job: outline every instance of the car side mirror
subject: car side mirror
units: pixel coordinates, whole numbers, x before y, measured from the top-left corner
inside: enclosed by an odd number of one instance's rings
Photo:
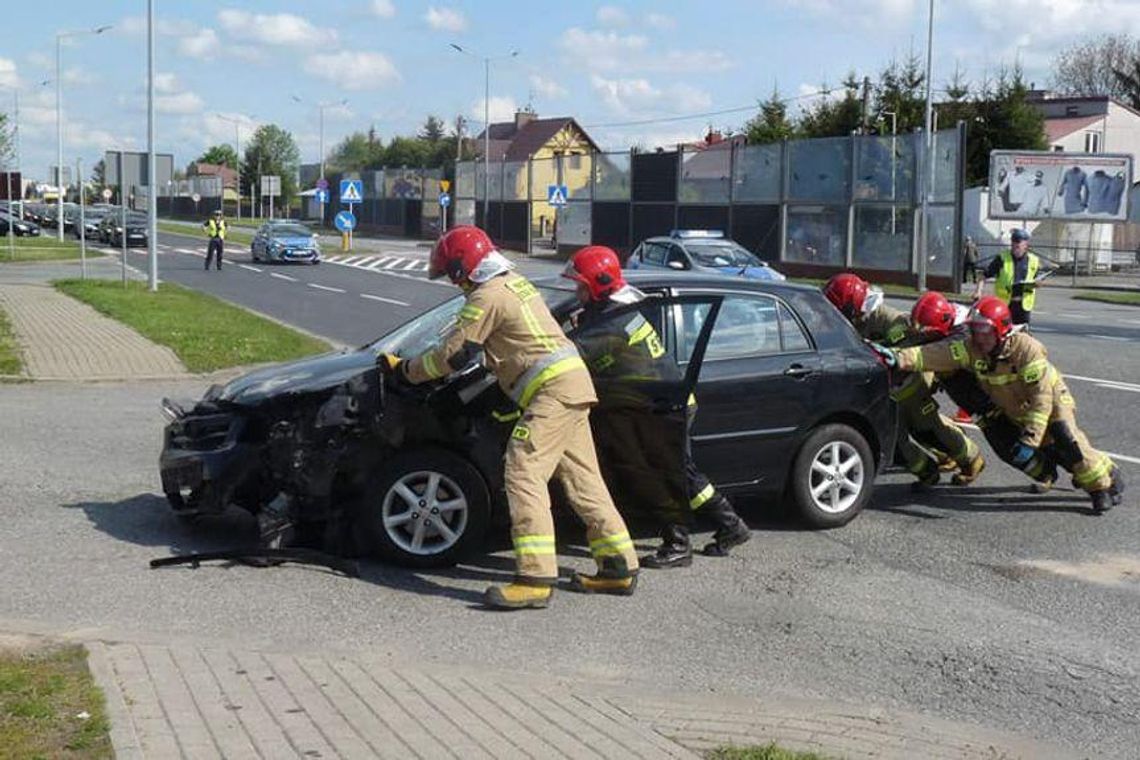
[[[685,270],[685,265],[682,261],[672,260],[667,263],[667,265],[670,269],[679,270]]]

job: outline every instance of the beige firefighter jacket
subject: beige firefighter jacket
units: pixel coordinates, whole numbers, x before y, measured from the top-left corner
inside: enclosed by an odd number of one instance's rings
[[[1028,333],[1017,331],[1007,338],[996,358],[990,359],[976,351],[969,340],[958,334],[938,342],[897,351],[899,367],[905,370],[942,372],[963,369],[972,371],[982,387],[998,407],[1022,428],[1022,442],[1034,448],[1039,447],[1044,439],[1049,422],[1058,404],[1073,405],[1072,398],[1062,376],[1048,360],[1045,347]]]
[[[482,349],[487,368],[498,378],[501,387],[521,408],[525,408],[537,392],[552,393],[565,404],[591,404],[597,401],[590,375],[575,346],[564,334],[532,283],[517,273],[505,273],[476,286],[470,291],[453,327],[446,334],[438,347],[402,363],[402,370],[409,382],[420,383],[442,377],[467,365],[478,351]]]
[[[885,304],[881,304],[869,314],[852,321],[858,334],[865,339],[890,347],[896,347],[919,339],[919,334],[911,325],[909,317],[906,313]],[[922,391],[929,392],[934,379],[932,374],[916,372],[897,379],[890,395],[898,402],[906,403]]]

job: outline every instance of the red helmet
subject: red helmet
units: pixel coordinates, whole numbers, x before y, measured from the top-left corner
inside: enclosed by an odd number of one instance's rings
[[[922,295],[916,302],[912,309],[911,316],[912,323],[920,330],[927,333],[945,336],[949,335],[953,328],[957,311],[953,305],[942,293],[931,291]]]
[[[583,247],[573,255],[561,276],[586,284],[592,301],[600,301],[626,284],[622,273],[620,261],[615,251],[607,246],[591,246]]]
[[[861,314],[870,288],[869,284],[863,279],[852,273],[841,273],[831,277],[824,287],[823,292],[827,299],[849,319],[853,319]]]
[[[972,331],[979,330],[992,330],[999,344],[1008,336],[1012,329],[1012,317],[1008,305],[1001,299],[995,296],[988,296],[980,299],[974,306],[969,317],[969,324]]]
[[[496,249],[488,235],[480,228],[468,225],[461,225],[453,228],[442,235],[435,245],[430,256],[428,275],[430,279],[436,279],[446,274],[454,283],[459,283],[466,279],[481,261],[489,254]]]

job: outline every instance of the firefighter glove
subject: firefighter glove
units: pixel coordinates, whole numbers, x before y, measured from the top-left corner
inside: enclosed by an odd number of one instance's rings
[[[1012,447],[1010,463],[1016,467],[1023,467],[1028,464],[1036,453],[1036,449],[1022,442],[1018,442]]]
[[[403,360],[400,357],[393,354],[385,353],[378,353],[376,360],[377,368],[385,375],[397,374],[399,366]]]
[[[870,342],[869,345],[882,359],[887,366],[891,368],[897,367],[898,363],[897,356],[894,351],[878,343]]]

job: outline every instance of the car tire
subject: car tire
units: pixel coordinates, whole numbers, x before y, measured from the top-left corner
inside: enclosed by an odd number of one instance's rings
[[[873,488],[875,465],[871,449],[863,435],[853,428],[843,424],[826,424],[813,431],[802,444],[794,462],[790,490],[795,505],[803,519],[810,525],[817,528],[834,528],[847,524],[861,512],[869,499]]]
[[[386,463],[369,481],[364,493],[354,506],[353,522],[361,550],[382,560],[405,567],[430,568],[451,566],[481,546],[490,520],[490,499],[484,479],[471,464],[457,455],[441,449],[420,449],[399,454]],[[410,501],[409,495],[424,497],[416,501]],[[439,530],[440,524],[448,529],[446,534]]]

